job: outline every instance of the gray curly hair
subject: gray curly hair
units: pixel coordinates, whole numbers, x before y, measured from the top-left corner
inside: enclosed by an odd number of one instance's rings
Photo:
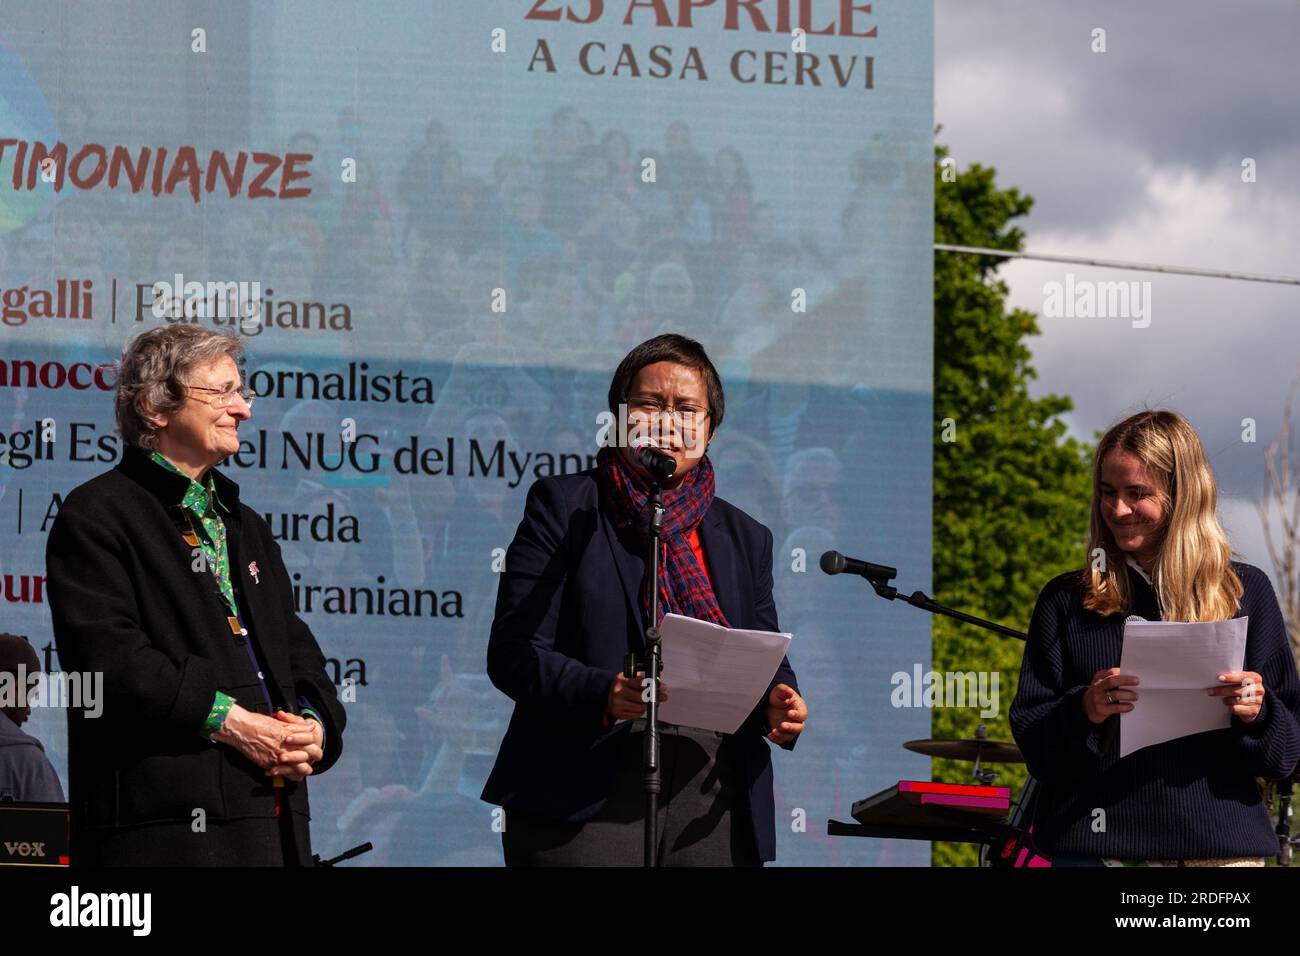
[[[154,419],[157,414],[171,415],[180,409],[186,398],[184,386],[192,370],[227,356],[238,362],[244,353],[244,345],[238,338],[186,324],[170,324],[144,331],[128,342],[116,367],[117,378],[115,408],[118,431],[126,441],[145,449],[155,449],[159,427]]]

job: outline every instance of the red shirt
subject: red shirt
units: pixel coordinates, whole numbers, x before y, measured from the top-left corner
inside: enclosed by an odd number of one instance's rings
[[[697,533],[697,529],[691,529],[686,538],[688,544],[709,583],[710,589],[712,589],[712,582],[705,557]],[[604,725],[607,730],[613,723],[611,715],[607,709],[604,715]]]
[[[712,582],[701,546],[698,538],[697,529],[692,529],[687,536],[687,542],[700,566],[709,584],[710,590],[712,590]]]

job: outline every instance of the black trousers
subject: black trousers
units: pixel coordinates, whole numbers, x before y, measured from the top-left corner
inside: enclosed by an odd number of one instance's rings
[[[727,734],[661,724],[661,792],[659,798],[657,863],[661,866],[761,866],[756,849],[741,768]],[[624,733],[604,744],[619,747],[619,767],[609,800],[593,818],[581,823],[541,818],[506,807],[502,840],[506,866],[639,866],[643,864],[645,805],[643,773],[644,721],[638,720]]]
[[[195,833],[188,823],[164,823],[104,830],[91,830],[73,836],[72,865],[88,867],[127,866],[227,866],[294,867],[311,865],[310,826],[306,817],[292,812],[286,807],[282,816],[275,818],[247,818],[231,821],[210,821],[204,832]]]

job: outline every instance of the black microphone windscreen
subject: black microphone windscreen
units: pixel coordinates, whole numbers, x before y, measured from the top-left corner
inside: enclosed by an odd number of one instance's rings
[[[837,551],[831,550],[824,553],[820,559],[820,566],[824,573],[831,575],[843,572],[846,566],[846,560],[842,554]]]
[[[642,466],[660,481],[666,480],[674,475],[677,467],[676,460],[670,455],[652,446],[642,445],[635,449],[635,456]]]

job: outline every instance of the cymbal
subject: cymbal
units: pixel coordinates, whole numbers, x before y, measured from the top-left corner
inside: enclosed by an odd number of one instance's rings
[[[903,747],[911,751],[931,756],[960,760],[1008,763],[1024,763],[1024,758],[1016,744],[979,737],[964,739],[921,739],[904,742]]]

